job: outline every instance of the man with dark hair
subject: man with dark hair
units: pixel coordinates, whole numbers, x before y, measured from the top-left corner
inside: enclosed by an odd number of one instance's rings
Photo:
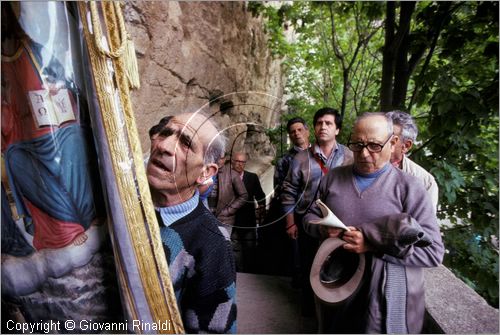
[[[154,144],[160,132],[169,122],[172,118],[174,116],[165,116],[160,120],[158,124],[156,124],[150,128],[148,132],[150,139],[150,149],[144,156],[144,163],[146,167]]]
[[[334,117],[334,121],[336,128],[340,131],[341,127],[342,129],[342,124],[343,120],[338,110],[332,108],[326,107],[317,111],[313,117],[313,125],[315,126],[320,118],[325,118],[323,117],[327,115],[331,115]]]
[[[166,124],[171,120],[173,116],[164,116],[159,122],[159,123],[153,126],[149,129],[149,136],[151,141],[155,139],[157,134],[163,129]]]
[[[345,251],[364,255],[366,262],[364,277],[360,287],[348,298],[335,306],[320,304],[319,320],[323,320],[319,330],[326,333],[418,333],[422,331],[425,309],[423,268],[438,266],[442,261],[444,249],[434,209],[429,196],[418,179],[403,172],[390,164],[391,152],[397,140],[393,133],[392,120],[382,113],[366,113],[356,120],[348,146],[354,154],[354,164],[333,169],[322,180],[319,189],[319,199],[348,227],[348,231],[311,224],[324,216],[317,204],[313,204],[304,218],[305,230],[314,237],[340,238],[346,243],[341,246]]]
[[[274,195],[270,205],[267,222],[272,224],[267,225],[259,231],[261,239],[260,246],[268,256],[265,259],[275,264],[269,264],[270,271],[275,270],[292,274],[292,287],[298,287],[300,278],[300,264],[298,250],[298,244],[296,239],[290,239],[284,234],[286,223],[284,218],[285,214],[280,199],[284,181],[287,175],[291,162],[297,153],[310,147],[309,137],[310,133],[306,121],[301,117],[294,117],[287,122],[286,129],[292,146],[284,156],[276,163],[274,175]],[[283,262],[284,258],[288,261]]]
[[[226,148],[224,139],[210,119],[198,114],[187,113],[173,117],[158,134],[152,145],[151,156],[147,166],[147,175],[154,203],[158,210],[157,216],[161,226],[160,233],[169,266],[170,275],[186,333],[217,333],[236,332],[236,301],[235,286],[236,274],[233,253],[229,239],[225,237],[224,229],[217,220],[199,200],[198,186],[217,173],[218,168],[216,162]]]
[[[409,159],[406,155],[409,151],[416,140],[418,133],[418,129],[412,117],[407,113],[401,111],[395,110],[385,114],[392,119],[394,128],[394,134],[397,138],[391,157],[391,164],[401,169],[405,172],[418,178],[422,181],[431,198],[433,205],[437,210],[439,192],[437,184],[433,176],[418,164]]]
[[[293,145],[283,157],[277,162],[274,175],[274,184],[275,196],[278,197],[281,192],[283,182],[288,172],[291,162],[297,153],[308,148],[310,146],[309,139],[309,130],[306,121],[300,117],[294,117],[288,121],[286,126],[288,135]]]
[[[301,271],[301,278],[303,294],[302,302],[303,314],[314,314],[314,301],[309,279],[309,274],[314,256],[318,246],[318,240],[307,235],[304,230],[302,223],[302,219],[307,210],[317,198],[319,184],[322,177],[330,170],[338,166],[352,163],[352,152],[347,148],[335,140],[340,131],[342,123],[341,114],[335,109],[326,107],[317,111],[314,116],[314,127],[316,143],[308,149],[297,153],[292,161],[286,178],[283,184],[283,191],[281,195],[281,200],[286,216],[286,228],[288,236],[292,239],[298,239]]]

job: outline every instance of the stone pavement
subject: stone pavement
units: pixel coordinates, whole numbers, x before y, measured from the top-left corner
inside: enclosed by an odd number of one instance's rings
[[[237,332],[241,334],[283,334],[316,333],[316,322],[314,317],[302,317],[300,311],[300,291],[291,287],[291,277],[237,272],[237,301],[238,307]],[[259,175],[262,187],[269,203],[273,190],[273,182],[274,166],[270,164],[272,157],[258,157],[260,158],[248,161],[246,169]],[[259,258],[256,262],[263,262],[263,258]]]
[[[237,273],[237,303],[238,307],[237,326],[237,332],[241,334],[283,334],[316,333],[315,317],[302,317],[300,313],[300,307],[299,302],[300,294],[299,290],[291,288],[290,278],[286,277],[264,275],[260,275],[245,273]]]

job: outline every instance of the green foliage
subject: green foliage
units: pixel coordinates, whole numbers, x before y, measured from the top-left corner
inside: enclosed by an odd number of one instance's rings
[[[377,78],[380,72],[380,57],[374,54],[383,45],[381,23],[383,4],[370,2],[294,2],[281,5],[265,5],[260,8],[266,20],[265,30],[270,33],[269,44],[275,54],[284,57],[283,66],[287,73],[287,84],[284,92],[293,98],[287,103],[291,108],[291,113],[299,112],[310,121],[315,111],[324,106],[329,106],[341,110],[343,94],[343,68],[332,47],[332,24],[330,16],[330,6],[333,7],[336,33],[335,35],[339,48],[345,56],[347,62],[353,58],[355,50],[353,41],[358,42],[359,38],[366,38],[371,33],[375,33],[365,47],[360,49],[351,69],[350,74],[347,104],[345,110],[345,124],[351,124],[358,113],[368,110],[376,110],[378,103]],[[361,61],[361,55],[366,58]]]
[[[430,59],[418,63],[408,84],[407,103],[415,91],[412,112],[419,124],[419,140],[413,151],[412,158],[434,175],[440,188],[440,205],[438,216],[451,222],[449,227],[443,227],[445,244],[448,251],[444,261],[456,274],[480,293],[494,306],[498,306],[498,247],[492,247],[491,236],[498,237],[499,172],[498,165],[499,129],[498,106],[498,49],[498,2],[427,2],[417,2],[412,19],[410,54],[419,49],[424,50],[422,60]],[[290,114],[298,114],[310,122],[316,110],[326,105],[339,109],[345,94],[346,99],[344,128],[338,141],[346,143],[353,120],[359,113],[378,110],[380,91],[382,52],[384,41],[384,29],[379,27],[385,18],[385,2],[288,2],[284,5],[259,5],[259,10],[266,19],[266,28],[270,35],[270,44],[274,53],[283,57],[283,66],[287,74],[286,94],[292,98],[287,101]],[[352,59],[358,39],[373,32],[378,25],[379,28],[354,60],[349,73],[348,89],[344,90],[344,66],[336,55],[332,42],[334,36],[338,48],[347,60]],[[435,49],[429,54],[433,31],[440,31]],[[329,10],[334,14],[334,32]]]
[[[273,144],[275,145],[276,149],[276,155],[271,163],[274,165],[281,159],[286,152],[288,148],[286,146],[287,141],[286,136],[287,138],[286,122],[282,122],[278,127],[266,129],[265,133]]]
[[[498,42],[498,3],[463,3],[444,30],[437,52],[425,75],[418,78],[425,93],[418,101],[418,110],[430,110],[420,124],[421,133],[420,138],[427,142],[417,150],[413,158],[433,173],[440,187],[440,217],[449,219],[460,227],[444,231],[444,238],[449,252],[444,261],[459,276],[468,282],[494,306],[498,306],[498,253],[490,244],[491,236],[498,237],[499,172],[498,167],[498,131],[499,127],[498,110],[498,54],[493,56],[489,51],[491,43]],[[485,12],[485,6],[490,6]]]
[[[489,301],[494,307],[498,308],[498,275],[499,271],[498,266],[498,252],[494,251],[490,244],[488,236],[478,236],[472,227],[468,226],[461,229],[448,230],[444,237],[444,241],[450,252],[445,256],[444,265],[453,270],[457,275],[460,278],[480,294],[485,297],[490,297]]]

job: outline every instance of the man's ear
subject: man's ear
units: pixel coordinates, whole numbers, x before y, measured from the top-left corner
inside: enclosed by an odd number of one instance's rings
[[[207,180],[216,174],[217,174],[218,168],[217,164],[213,163],[208,164],[204,165],[203,170],[199,177],[197,178],[197,182],[198,184],[202,184]]]
[[[413,144],[412,140],[407,140],[402,143],[402,148],[403,154],[406,154],[411,148]]]
[[[392,135],[392,137],[389,142],[390,142],[391,148],[391,153],[394,153],[396,149],[395,145],[400,138],[398,135]]]

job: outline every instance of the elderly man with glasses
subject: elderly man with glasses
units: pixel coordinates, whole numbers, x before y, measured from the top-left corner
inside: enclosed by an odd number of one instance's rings
[[[304,218],[305,231],[316,237],[336,237],[346,241],[343,247],[347,252],[364,253],[367,264],[361,287],[343,303],[334,307],[321,305],[319,319],[325,321],[320,327],[320,332],[348,333],[418,333],[422,331],[424,316],[424,301],[423,268],[438,266],[442,261],[444,249],[432,202],[421,181],[390,164],[391,153],[398,138],[393,133],[393,124],[391,119],[382,113],[367,113],[357,118],[348,146],[355,156],[353,165],[339,167],[331,171],[322,179],[319,190],[319,197],[350,230],[345,232],[337,228],[326,228],[309,222],[323,218],[317,205],[313,204]]]
[[[247,154],[243,152],[234,152],[231,158],[231,166],[233,170],[242,181],[248,194],[248,199],[241,208],[238,209],[235,216],[235,222],[232,233],[233,249],[235,251],[237,270],[241,272],[253,272],[257,270],[257,246],[258,234],[257,230],[258,226],[262,226],[262,221],[265,215],[266,205],[266,196],[262,188],[258,175],[244,169],[247,162]]]

